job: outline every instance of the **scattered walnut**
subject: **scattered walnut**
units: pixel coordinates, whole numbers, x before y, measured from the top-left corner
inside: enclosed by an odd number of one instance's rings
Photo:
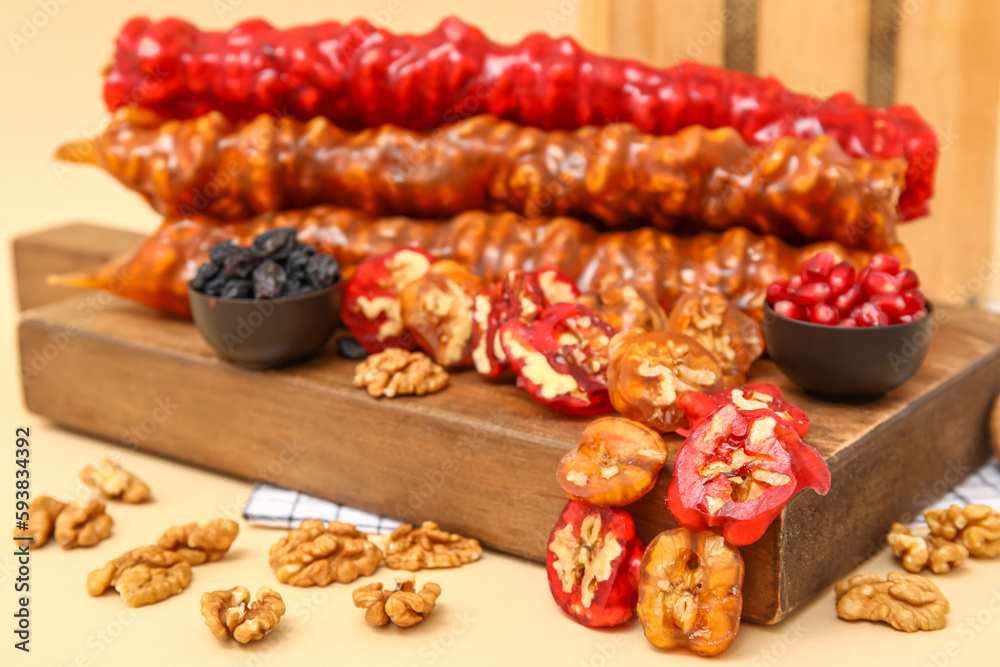
[[[13,533],[14,537],[29,537],[33,539],[29,544],[29,549],[38,548],[46,544],[54,529],[56,520],[58,516],[67,505],[47,495],[41,495],[34,498],[29,505],[28,530],[14,529]]]
[[[127,568],[119,573],[114,586],[128,607],[138,607],[156,603],[178,594],[187,587],[191,579],[191,565],[183,560],[169,567],[153,567],[144,563]]]
[[[414,571],[424,568],[442,568],[455,567],[478,560],[482,554],[482,548],[477,540],[441,530],[436,522],[425,521],[420,528],[415,528],[410,524],[399,525],[390,535],[386,544],[386,564],[389,568]]]
[[[973,557],[995,557],[1000,555],[1000,513],[986,505],[979,504],[962,507],[953,504],[949,509],[927,510],[924,515],[930,528],[931,534],[964,545]]]
[[[862,574],[843,580],[836,585],[837,607],[838,616],[846,620],[865,620],[886,622],[898,630],[909,632],[938,630],[944,628],[950,605],[939,589],[928,579],[917,574],[901,573],[890,573],[886,582],[873,574]]]
[[[433,583],[425,583],[419,593],[415,591],[415,580],[411,577],[396,580],[396,587],[393,591],[383,590],[382,583],[374,583],[363,586],[355,590],[352,595],[355,607],[365,609],[365,620],[372,625],[385,626],[390,620],[399,627],[410,627],[422,621],[431,613],[441,592],[440,585]]]
[[[119,500],[130,503],[141,503],[150,497],[150,490],[148,486],[128,471],[122,468],[109,458],[104,458],[97,468],[88,465],[80,471],[79,477],[87,486],[98,489],[105,498]]]
[[[1000,395],[998,395],[995,400],[990,414],[989,429],[989,439],[991,448],[994,456],[1000,461]]]
[[[190,564],[181,553],[164,549],[151,545],[134,549],[109,562],[101,568],[93,571],[87,576],[87,592],[92,596],[101,596],[110,586],[116,586],[118,581],[126,571],[140,565],[146,565],[152,568],[166,569],[181,563]]]
[[[220,518],[212,520],[203,520],[168,529],[158,540],[156,544],[162,549],[178,552],[184,560],[193,565],[217,561],[225,555],[239,532],[239,526],[235,521]]]
[[[404,395],[422,395],[439,391],[448,384],[449,376],[446,370],[421,352],[411,352],[395,348],[390,348],[370,356],[357,365],[353,382],[356,387],[366,387],[369,394],[374,397],[392,397]]]
[[[54,530],[55,538],[63,549],[71,549],[77,547],[90,547],[109,537],[111,532],[113,521],[112,517],[106,513],[104,503],[96,500],[91,500],[86,502],[78,501],[68,504],[56,517]]]
[[[280,594],[265,586],[257,590],[255,602],[250,602],[249,590],[241,585],[231,589],[203,593],[200,600],[201,612],[205,619],[205,624],[216,638],[224,639],[230,636],[243,644],[260,639],[278,624],[286,609],[285,605]]]
[[[327,585],[334,581],[348,583],[363,575],[371,575],[383,559],[381,551],[365,535],[349,524],[333,521],[326,528],[320,520],[304,520],[298,529],[293,529],[269,549],[269,563],[280,582],[298,586]]]
[[[904,568],[910,572],[919,573],[926,567],[936,574],[943,574],[958,566],[968,558],[969,552],[963,545],[957,544],[938,536],[920,537],[914,536],[906,524],[894,523],[887,537],[887,541],[896,557],[901,559]]]

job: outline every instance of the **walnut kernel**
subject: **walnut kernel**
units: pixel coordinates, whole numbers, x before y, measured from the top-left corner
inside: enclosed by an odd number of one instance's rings
[[[55,538],[63,549],[71,549],[77,547],[90,547],[109,537],[111,532],[113,520],[106,512],[105,504],[96,500],[91,500],[86,502],[78,501],[68,504],[56,517],[54,530]]]
[[[269,563],[279,581],[296,586],[327,585],[334,581],[348,583],[363,575],[371,575],[383,559],[381,551],[365,535],[349,524],[333,521],[326,528],[320,520],[304,520],[298,529],[293,529],[269,549]]]
[[[130,503],[141,503],[150,497],[150,488],[130,472],[117,465],[112,459],[104,458],[96,468],[88,465],[81,470],[79,474],[80,479],[88,486],[97,489],[105,498],[119,500]]]
[[[237,586],[231,589],[203,593],[200,600],[201,612],[205,619],[205,624],[215,637],[224,639],[230,636],[243,644],[260,639],[278,624],[286,609],[285,605],[280,594],[264,585],[256,592],[255,601],[250,602],[249,590],[242,586]]]
[[[390,348],[368,357],[357,365],[353,382],[355,386],[367,388],[368,393],[374,397],[392,397],[404,395],[422,395],[439,391],[448,384],[449,376],[446,370],[421,352],[411,352],[396,348]]]
[[[918,573],[926,567],[936,574],[946,573],[966,560],[970,554],[965,547],[937,536],[919,537],[913,535],[908,526],[895,522],[887,536],[887,541],[896,557],[901,559],[903,567],[910,572]]]
[[[973,557],[995,557],[1000,555],[1000,513],[986,505],[978,504],[964,507],[953,505],[947,509],[928,510],[923,513],[933,535],[964,545]]]
[[[45,495],[41,495],[32,499],[29,507],[28,530],[14,529],[13,533],[14,537],[29,537],[33,539],[29,544],[29,550],[45,546],[54,529],[56,520],[67,504]]]
[[[419,593],[415,591],[415,580],[411,577],[397,580],[395,590],[383,590],[383,585],[377,582],[363,586],[353,591],[352,595],[355,607],[365,609],[365,620],[372,625],[385,626],[390,620],[399,627],[410,627],[422,621],[431,613],[441,592],[440,585],[433,583],[425,583]]]
[[[835,588],[838,615],[845,620],[865,620],[886,622],[897,630],[909,632],[938,630],[944,628],[950,605],[939,589],[928,579],[915,573],[889,573],[887,581],[882,581],[878,575],[862,574],[840,581]]]
[[[392,569],[400,569],[413,571],[425,568],[442,568],[455,567],[478,560],[482,554],[482,548],[477,540],[441,530],[436,522],[426,521],[418,528],[414,528],[412,524],[402,524],[391,533],[386,543],[386,565]]]
[[[101,595],[110,587],[116,585],[120,577],[128,570],[139,565],[147,565],[151,568],[169,568],[179,563],[188,563],[181,553],[164,549],[151,545],[134,549],[123,554],[100,568],[89,573],[87,580],[87,590],[89,595],[97,597]]]
[[[184,560],[193,565],[217,561],[225,555],[238,534],[239,526],[234,520],[220,518],[218,519],[192,522],[182,526],[173,527],[164,532],[157,542],[157,546],[165,550],[178,552]]]
[[[148,564],[144,563],[127,568],[119,573],[115,582],[115,588],[128,607],[140,607],[161,601],[178,594],[189,585],[191,577],[191,565],[184,560],[169,567],[152,567]]]

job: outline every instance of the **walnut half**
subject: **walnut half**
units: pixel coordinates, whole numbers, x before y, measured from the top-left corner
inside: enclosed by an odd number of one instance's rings
[[[140,607],[158,602],[178,594],[188,586],[192,576],[191,565],[184,560],[169,567],[153,567],[145,563],[139,564],[124,570],[119,574],[115,582],[115,588],[128,607]]]
[[[113,522],[111,516],[106,513],[104,503],[96,500],[92,500],[85,502],[77,501],[69,504],[57,515],[55,522],[55,538],[63,549],[71,549],[77,547],[90,547],[109,537]]]
[[[384,626],[390,621],[400,627],[410,627],[422,621],[432,612],[441,593],[440,585],[426,582],[419,592],[415,592],[415,580],[411,578],[397,579],[395,590],[383,590],[383,585],[377,582],[363,586],[352,592],[354,606],[365,610],[365,620],[372,625]]]
[[[406,395],[422,395],[439,391],[449,383],[449,376],[446,370],[421,352],[412,352],[396,348],[390,348],[372,355],[357,365],[353,381],[354,386],[366,388],[369,394],[374,397],[392,397]]]
[[[940,630],[946,626],[946,614],[950,608],[949,602],[931,581],[921,575],[895,572],[889,574],[886,581],[873,574],[862,574],[840,581],[835,588],[838,615],[845,620],[865,620],[886,622],[897,630],[908,632]]]
[[[234,520],[219,518],[217,519],[192,522],[182,526],[173,527],[164,532],[155,544],[163,549],[180,553],[185,561],[193,565],[217,561],[225,555],[238,534],[239,526]]]
[[[382,552],[365,535],[349,524],[333,521],[326,528],[320,520],[311,519],[303,521],[298,529],[293,529],[269,549],[269,564],[280,582],[297,586],[327,585],[333,582],[348,583],[363,575],[371,575],[383,559]]]
[[[119,466],[112,459],[104,458],[96,468],[89,465],[85,466],[79,473],[80,480],[90,487],[95,488],[107,499],[121,500],[128,503],[139,503],[148,499],[150,495],[150,488],[130,472]]]
[[[266,586],[259,588],[252,603],[248,589],[242,586],[237,586],[231,589],[203,593],[200,600],[201,612],[205,619],[205,624],[213,635],[221,639],[232,637],[243,644],[259,640],[277,625],[287,609],[280,594]]]
[[[964,545],[973,557],[983,557],[990,558],[1000,555],[1000,513],[986,505],[979,504],[963,507],[953,505],[947,509],[928,510],[923,513],[933,535]]]
[[[894,523],[886,539],[896,557],[901,559],[903,567],[910,572],[919,573],[926,567],[936,574],[945,574],[965,561],[969,555],[969,551],[963,546],[937,536],[920,537],[914,536],[906,524]]]
[[[402,524],[391,533],[386,544],[386,564],[389,568],[414,571],[425,568],[444,568],[455,567],[478,560],[482,554],[482,548],[477,540],[441,530],[436,522],[426,521],[418,528],[414,528],[412,524]]]
[[[29,506],[28,529],[24,530],[14,529],[13,536],[19,538],[30,537],[29,550],[38,548],[45,545],[54,530],[56,519],[67,505],[47,495],[40,495],[32,499]]]

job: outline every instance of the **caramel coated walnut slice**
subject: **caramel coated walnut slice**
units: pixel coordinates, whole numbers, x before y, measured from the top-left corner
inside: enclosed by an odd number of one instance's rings
[[[970,554],[965,547],[937,536],[921,537],[914,536],[906,524],[894,523],[887,537],[887,541],[896,557],[901,559],[903,567],[910,572],[918,573],[926,567],[936,574],[946,573],[966,560]]]
[[[29,506],[28,528],[24,530],[14,529],[13,536],[17,538],[30,537],[29,549],[37,548],[46,544],[54,529],[56,520],[58,516],[67,505],[47,495],[41,495],[33,498]],[[24,540],[17,540],[21,544]]]
[[[404,395],[422,395],[439,391],[448,384],[449,376],[446,370],[421,352],[412,352],[396,348],[390,348],[369,357],[357,365],[353,381],[355,387],[365,387],[372,397],[392,397]]]
[[[383,559],[381,551],[365,535],[349,524],[333,521],[326,528],[320,520],[304,520],[298,529],[293,529],[269,549],[269,563],[279,581],[296,586],[327,585],[334,581],[348,583],[363,575],[371,575]]]
[[[441,530],[436,522],[426,521],[417,529],[410,524],[402,524],[391,533],[386,544],[386,564],[389,568],[414,571],[424,568],[444,568],[455,567],[478,560],[482,554],[482,548],[477,540]]]
[[[190,565],[181,553],[166,550],[156,546],[151,545],[134,549],[123,554],[100,568],[89,573],[87,580],[87,590],[89,595],[96,597],[102,595],[110,586],[116,586],[119,579],[126,571],[139,565],[146,565],[152,568],[169,568],[180,563],[186,563]]]
[[[356,589],[352,594],[355,607],[365,609],[365,620],[372,625],[385,626],[390,620],[399,627],[410,627],[422,621],[432,612],[441,593],[440,585],[426,582],[419,592],[415,592],[415,580],[411,577],[397,580],[395,590],[383,590],[382,583],[373,583]]]
[[[973,557],[995,557],[1000,554],[1000,513],[986,505],[979,504],[963,507],[953,505],[947,509],[928,510],[923,513],[933,535],[964,545]]]
[[[130,472],[122,468],[109,458],[105,458],[95,467],[87,465],[80,471],[79,478],[88,486],[96,489],[107,499],[121,500],[130,503],[139,503],[148,499],[150,495],[150,488]]]
[[[843,580],[836,585],[837,607],[838,616],[846,620],[865,620],[886,622],[897,630],[908,632],[940,630],[946,626],[946,614],[950,608],[949,602],[931,581],[921,575],[905,573],[890,573],[886,582],[873,574],[862,574]]]
[[[144,563],[127,568],[120,572],[116,578],[115,587],[124,602],[130,607],[140,607],[159,602],[179,593],[189,585],[191,578],[191,564],[181,561],[169,567],[154,567]]]
[[[164,532],[157,542],[157,546],[163,549],[178,552],[189,564],[196,565],[206,562],[215,562],[222,558],[228,550],[238,534],[239,526],[235,521],[221,518],[217,519],[192,522],[182,526],[173,527]]]
[[[78,501],[69,504],[56,516],[54,533],[57,541],[63,549],[71,549],[77,547],[90,547],[109,537],[111,532],[113,521],[112,517],[106,513],[104,503],[96,500],[91,500],[86,502]]]
[[[281,617],[287,610],[280,594],[266,586],[259,588],[254,601],[250,602],[249,590],[242,586],[237,586],[231,589],[203,593],[200,600],[201,612],[205,619],[205,624],[216,637],[223,639],[231,636],[239,642],[245,644],[251,641],[259,640],[279,623]]]

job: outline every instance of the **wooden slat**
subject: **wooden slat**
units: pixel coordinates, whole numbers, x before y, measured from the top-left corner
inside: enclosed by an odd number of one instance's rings
[[[911,104],[937,129],[941,140],[941,157],[937,173],[935,198],[931,202],[932,216],[902,227],[902,236],[926,285],[938,296],[958,303],[965,295],[984,301],[991,282],[997,285],[997,267],[991,265],[1000,249],[1000,232],[994,226],[994,192],[998,155],[998,126],[1000,115],[1000,42],[995,35],[1000,22],[1000,3],[975,0],[928,1],[923,3],[902,3],[913,10],[900,16],[896,102]]]
[[[868,43],[869,0],[760,0],[758,20],[757,73],[764,75],[773,74],[791,89],[825,97],[843,89],[864,100],[866,92]]]

